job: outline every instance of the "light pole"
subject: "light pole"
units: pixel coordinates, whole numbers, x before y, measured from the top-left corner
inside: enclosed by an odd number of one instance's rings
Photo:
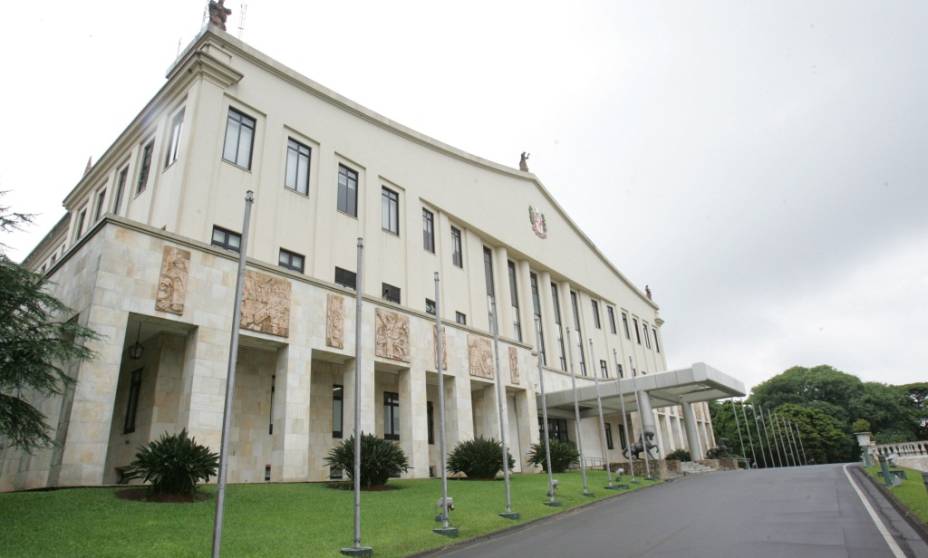
[[[542,410],[544,443],[546,462],[546,470],[548,478],[548,499],[544,504],[552,507],[561,506],[560,502],[556,498],[556,494],[551,459],[547,404],[545,393],[542,355],[541,320],[536,316],[535,320],[536,338],[536,350],[538,361],[538,365],[539,385],[542,403]]]
[[[218,558],[221,553],[221,544],[224,513],[224,501],[228,470],[229,445],[230,441],[232,412],[240,331],[241,305],[243,294],[251,210],[254,200],[253,191],[247,190],[245,197],[245,204],[237,268],[236,283],[233,308],[233,316],[228,364],[220,447],[220,462],[217,483],[217,494],[212,546],[212,558]]]
[[[362,347],[363,293],[364,289],[363,276],[363,238],[357,237],[356,285],[355,348],[354,400],[354,411],[353,437],[354,445],[353,475],[354,509],[354,539],[352,547],[344,547],[340,551],[343,555],[352,556],[371,556],[373,551],[371,547],[362,545],[361,538],[361,462],[362,454],[361,450],[360,407],[362,372]]]
[[[631,477],[630,482],[636,484],[640,481],[636,479],[631,449],[631,438],[629,432],[628,423],[629,417],[626,411],[624,396],[621,385],[622,375],[620,372],[620,365],[617,353],[613,348],[613,353],[616,366],[618,396],[619,396],[623,428],[625,434],[626,446],[628,450],[628,456],[631,472]]]
[[[436,369],[438,378],[439,426],[439,443],[442,498],[442,527],[433,529],[436,533],[447,536],[457,536],[459,529],[450,525],[448,487],[446,461],[445,405],[445,395],[443,374],[445,349],[444,342],[444,331],[441,324],[440,287],[439,272],[434,272],[435,299],[435,331]]]
[[[499,353],[499,332],[497,308],[494,296],[489,298],[492,315],[492,326],[494,346],[497,403],[502,453],[505,499],[505,511],[498,515],[508,519],[519,519],[519,513],[512,511],[509,460],[506,426],[507,422],[507,401],[501,373]]]
[[[583,494],[588,497],[593,495],[588,486],[584,457],[580,424],[580,420],[579,405],[576,384],[576,372],[574,367],[572,351],[573,339],[570,326],[566,326],[566,331],[568,339],[568,354],[574,405],[575,425],[575,429],[580,460],[580,465],[583,489]]]
[[[603,459],[607,474],[607,485],[605,488],[611,490],[617,490],[618,488],[613,481],[612,473],[608,458],[608,453],[605,423],[599,386],[599,378],[595,376],[595,367],[592,367],[594,374],[594,387],[597,399],[598,415],[601,433],[601,446]],[[590,356],[590,361],[591,365],[596,362],[594,350],[593,338],[589,338]]]

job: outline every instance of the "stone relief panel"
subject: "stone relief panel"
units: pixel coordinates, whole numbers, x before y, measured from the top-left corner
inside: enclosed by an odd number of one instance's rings
[[[167,312],[182,315],[184,309],[191,252],[171,246],[165,246],[163,250],[163,256],[155,305],[157,311]]]
[[[514,385],[520,384],[520,376],[518,364],[518,353],[516,347],[509,347],[508,350],[510,377],[510,383]]]
[[[327,295],[326,318],[326,345],[332,347],[340,349],[344,349],[344,297],[330,293]]]
[[[442,361],[442,370],[448,370],[448,357],[449,347],[447,337],[447,333],[443,327],[442,329],[442,346],[443,350]],[[433,356],[432,360],[434,363],[434,352],[436,349],[437,340],[438,338],[435,327],[433,325],[432,329],[433,337]]]
[[[468,335],[468,349],[469,369],[470,375],[487,379],[492,379],[495,377],[492,347],[489,339],[472,335]]]
[[[291,285],[288,280],[251,271],[246,271],[245,278],[244,292],[241,310],[241,328],[277,336],[287,337],[289,333],[289,324]]]
[[[409,317],[395,312],[377,308],[375,312],[375,352],[376,356],[405,362],[409,362]]]

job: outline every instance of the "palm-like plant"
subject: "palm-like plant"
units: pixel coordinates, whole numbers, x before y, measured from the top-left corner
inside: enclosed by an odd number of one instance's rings
[[[156,495],[174,495],[193,496],[200,481],[206,482],[210,477],[215,475],[219,464],[219,456],[204,445],[197,444],[194,438],[188,436],[185,428],[180,433],[172,434],[166,432],[158,439],[141,448],[125,473],[125,478],[130,479],[140,478],[151,483],[151,492]]]
[[[361,451],[362,455],[360,473],[360,484],[365,488],[385,485],[390,477],[395,477],[408,470],[408,459],[398,444],[391,441],[382,439],[370,434],[361,434]],[[354,474],[354,436],[351,436],[340,444],[331,449],[325,461],[329,467],[342,469],[351,480]]]
[[[573,443],[552,438],[549,442],[552,465],[552,472],[558,473],[565,472],[570,466],[579,462],[579,453]],[[532,446],[529,456],[529,462],[534,465],[544,467],[546,463],[546,459],[545,448],[542,442]]]
[[[470,479],[480,479],[487,480],[495,478],[496,474],[503,468],[502,457],[502,443],[491,438],[476,437],[477,438],[459,443],[449,455],[447,469],[455,473],[463,473]],[[514,459],[507,453],[510,469],[514,467]]]

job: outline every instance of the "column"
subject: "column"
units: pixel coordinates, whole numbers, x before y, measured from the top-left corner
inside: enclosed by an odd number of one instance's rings
[[[703,459],[703,455],[701,442],[699,438],[698,427],[692,404],[688,402],[683,402],[682,405],[684,416],[687,439],[690,450],[691,457],[694,461]]]
[[[414,366],[399,373],[398,386],[400,405],[400,444],[408,459],[410,468],[407,477],[414,478],[429,478],[429,455],[427,409],[426,373],[424,368]],[[438,428],[437,408],[435,408],[435,427]]]
[[[496,302],[498,313],[499,332],[500,336],[506,337],[511,339],[515,338],[513,327],[513,320],[511,304],[511,294],[509,286],[508,263],[508,254],[506,248],[502,247],[492,248],[495,288]]]
[[[446,406],[446,432],[447,449],[449,453],[459,442],[474,439],[472,407],[471,402],[470,381],[467,372],[459,371],[452,376],[445,374]]]
[[[187,428],[189,434],[199,442],[218,452],[220,447],[230,339],[229,331],[201,326],[187,335],[183,367],[183,394],[180,407],[178,425]]]
[[[67,437],[62,453],[57,485],[98,485],[103,483],[104,473],[125,336],[128,320],[128,312],[95,305],[90,308],[85,325],[101,335],[101,339],[87,342],[87,347],[97,353],[95,358],[80,363],[77,373]]]
[[[361,434],[376,434],[376,413],[383,413],[375,398],[375,369],[372,352],[370,358],[362,357],[361,383],[360,428]],[[354,427],[354,393],[356,360],[352,359],[344,365],[344,421],[344,438],[346,439],[353,435]]]
[[[273,428],[272,479],[276,481],[302,481],[309,480],[309,449],[310,443],[309,422],[311,379],[311,348],[291,344],[278,350],[275,377],[275,388],[273,396]]]

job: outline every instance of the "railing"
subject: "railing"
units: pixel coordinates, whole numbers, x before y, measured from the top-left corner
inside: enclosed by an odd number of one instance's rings
[[[894,454],[899,457],[920,456],[928,456],[928,441],[915,441],[913,442],[895,443],[875,445],[870,446],[870,454],[875,457],[882,456],[886,457]]]

